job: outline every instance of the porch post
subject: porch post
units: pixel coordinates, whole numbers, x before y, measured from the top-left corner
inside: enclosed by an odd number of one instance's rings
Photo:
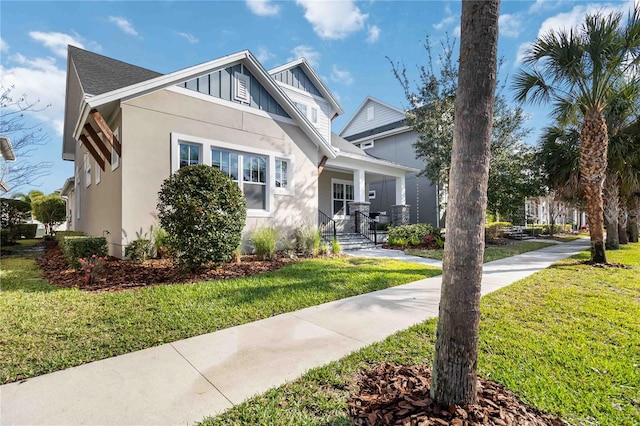
[[[362,169],[358,169],[353,172],[354,184],[354,202],[365,202],[368,200],[365,196],[365,171]]]
[[[403,175],[395,178],[396,193],[395,196],[396,204],[392,206],[392,225],[397,226],[409,224],[410,220],[410,206],[406,204],[406,193],[405,176]]]

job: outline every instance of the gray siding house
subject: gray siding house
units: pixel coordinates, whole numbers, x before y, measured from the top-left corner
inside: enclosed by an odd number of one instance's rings
[[[344,126],[339,135],[372,156],[420,170],[424,169],[424,160],[417,159],[413,145],[418,138],[418,134],[411,128],[406,125],[406,116],[405,111],[368,96]],[[406,175],[406,202],[409,206],[410,223],[427,223],[440,227],[444,226],[443,215],[438,202],[438,186],[425,177],[420,176],[416,173]],[[369,198],[371,212],[386,212],[391,215],[396,197],[396,185],[392,180],[382,179],[369,184]]]

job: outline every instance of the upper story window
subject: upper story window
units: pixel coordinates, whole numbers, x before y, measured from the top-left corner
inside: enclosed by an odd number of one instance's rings
[[[307,115],[308,108],[306,104],[300,103],[298,102],[294,102],[294,104],[299,111],[306,117]]]
[[[235,71],[234,76],[234,100],[244,103],[250,103],[250,78],[246,75]]]
[[[179,167],[182,167],[201,163],[200,158],[200,146],[191,144],[180,143],[180,160]]]
[[[318,120],[318,112],[317,108],[311,108],[311,115],[310,119],[312,123],[317,124]]]
[[[374,141],[369,141],[371,142],[366,142],[361,144],[360,147],[362,149],[366,149],[374,147]]]

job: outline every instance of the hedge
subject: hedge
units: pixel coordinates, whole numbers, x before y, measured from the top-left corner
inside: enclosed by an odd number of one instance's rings
[[[9,229],[0,229],[0,245],[5,245],[9,243],[10,231]]]
[[[511,222],[493,222],[485,224],[485,240],[493,240],[504,236],[503,228],[512,226]]]
[[[70,236],[83,236],[87,235],[83,232],[77,231],[56,231],[55,234],[55,238],[61,248],[62,248],[64,238]]]
[[[435,228],[429,224],[414,224],[410,225],[403,225],[395,227],[389,227],[388,234],[389,241],[405,241],[411,245],[419,245],[423,240],[425,236],[429,235],[440,238],[441,237],[439,228]]]
[[[79,258],[88,258],[94,255],[101,257],[107,256],[108,251],[106,237],[74,236],[67,236],[62,239],[62,248],[64,256],[71,266],[77,269],[80,267]]]
[[[548,235],[550,226],[549,224],[537,224],[532,226],[527,226],[524,232],[530,235]],[[565,225],[559,224],[554,224],[553,226],[554,234],[566,232],[572,232],[572,224],[566,224]]]

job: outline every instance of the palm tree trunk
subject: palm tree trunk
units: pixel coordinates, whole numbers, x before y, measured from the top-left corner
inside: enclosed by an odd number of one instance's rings
[[[431,389],[431,397],[440,404],[447,406],[451,404],[468,405],[477,402],[477,379],[478,331],[480,316],[479,302],[481,293],[482,265],[484,249],[484,228],[486,216],[490,147],[496,79],[496,70],[499,0],[482,1],[463,0],[462,7],[459,73],[455,107],[455,121],[449,189],[449,201],[447,217],[447,243],[445,247],[441,297]]]
[[[639,242],[639,231],[640,209],[640,196],[636,196],[632,198],[632,202],[629,207],[629,211],[628,222],[627,226],[629,237],[629,242],[634,243]]]
[[[591,244],[591,263],[606,263],[606,258],[604,240],[604,232],[603,201],[602,192],[607,164],[608,135],[606,122],[601,112],[588,110],[585,115],[580,134],[580,179],[582,184],[587,205],[588,220]]]
[[[621,198],[620,202],[620,206],[618,220],[618,228],[619,244],[628,244],[629,240],[627,230],[628,215],[628,211],[627,204],[624,198]]]
[[[619,178],[617,173],[607,173],[605,181],[603,194],[604,198],[604,214],[605,226],[607,233],[605,246],[607,250],[619,250],[619,242],[618,223],[620,198],[619,195]]]

